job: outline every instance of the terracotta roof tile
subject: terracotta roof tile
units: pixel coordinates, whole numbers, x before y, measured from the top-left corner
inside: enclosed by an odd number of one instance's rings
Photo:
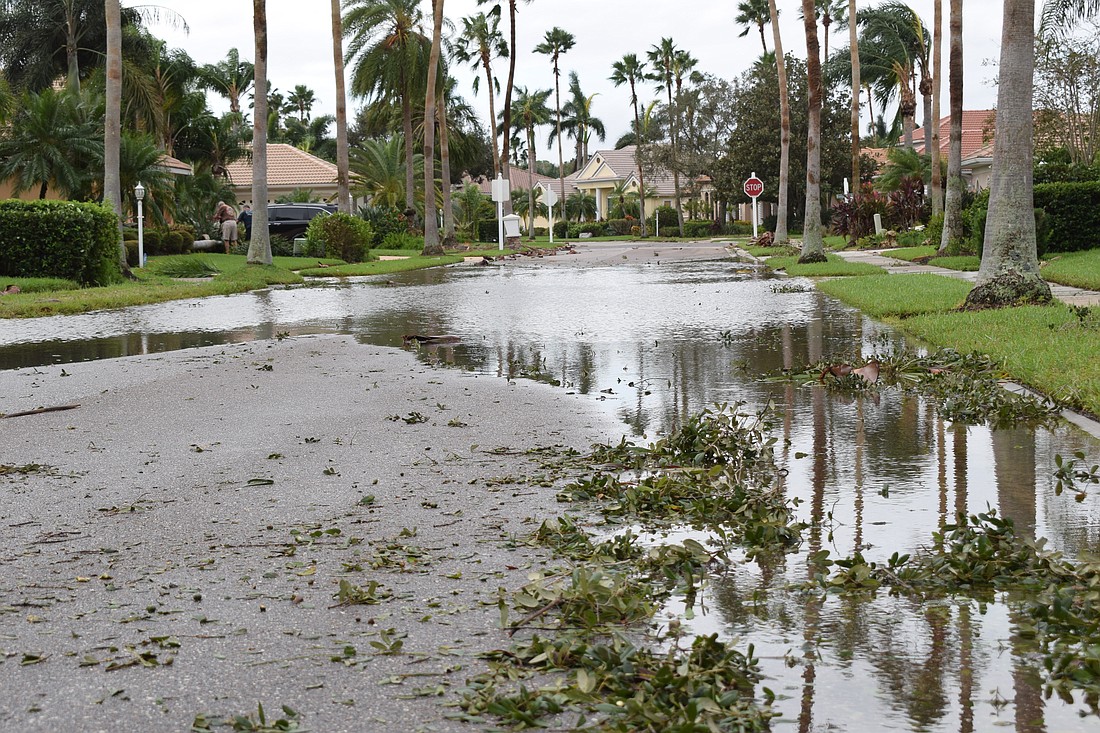
[[[972,157],[973,153],[992,140],[995,126],[995,110],[963,110],[963,123],[962,158]],[[942,155],[946,156],[949,148],[950,116],[945,116],[940,121],[939,141]],[[914,147],[919,152],[925,152],[925,131],[922,127],[913,132]]]
[[[267,145],[268,186],[272,188],[291,188],[317,186],[325,186],[334,184],[337,176],[337,166],[288,144],[273,143]],[[252,179],[252,159],[243,159],[227,165],[230,182],[235,186],[250,186]]]

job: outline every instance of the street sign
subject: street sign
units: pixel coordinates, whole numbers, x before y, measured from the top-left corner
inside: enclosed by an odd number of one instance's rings
[[[745,180],[743,190],[746,195],[752,198],[756,198],[763,194],[764,186],[763,181],[754,176]]]
[[[545,194],[544,197],[544,203],[549,207],[553,207],[558,203],[559,197],[557,192],[553,188],[547,187],[544,190]]]

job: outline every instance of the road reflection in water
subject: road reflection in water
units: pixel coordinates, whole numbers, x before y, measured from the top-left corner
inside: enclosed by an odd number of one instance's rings
[[[453,334],[459,342],[420,349],[420,358],[510,379],[530,378],[595,399],[621,419],[631,434],[652,438],[676,428],[687,415],[719,402],[775,403],[789,495],[800,498],[799,516],[813,525],[799,554],[739,566],[713,582],[691,628],[754,643],[783,713],[776,729],[871,731],[972,731],[1004,726],[1024,731],[1091,731],[1096,722],[1079,719],[1076,706],[1042,698],[1041,676],[1029,645],[1013,634],[1018,606],[1001,596],[976,601],[948,598],[922,604],[881,594],[872,601],[799,594],[785,589],[812,576],[806,555],[821,548],[843,557],[858,551],[874,561],[930,544],[930,534],[962,511],[983,511],[990,505],[1015,520],[1021,535],[1047,538],[1050,546],[1080,559],[1100,555],[1100,501],[1095,493],[1081,504],[1053,492],[1054,455],[1083,450],[1092,458],[1100,454],[1098,442],[1068,426],[995,431],[946,423],[927,400],[887,392],[878,400],[827,395],[820,387],[760,382],[758,376],[826,359],[835,360],[901,346],[900,336],[811,289],[783,286],[728,261],[577,269],[524,267],[436,269],[358,283],[270,291],[76,316],[0,322],[0,369],[48,365],[256,339],[323,333],[351,334],[368,343],[401,347],[403,334]]]

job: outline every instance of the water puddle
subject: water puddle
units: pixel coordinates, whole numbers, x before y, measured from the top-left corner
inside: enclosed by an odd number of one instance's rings
[[[1082,731],[1095,729],[1095,720],[1080,720],[1077,706],[1045,699],[1033,650],[1013,634],[1015,602],[999,596],[982,603],[957,598],[923,605],[881,593],[871,602],[809,596],[787,588],[808,578],[807,553],[824,548],[841,557],[860,551],[872,561],[928,545],[931,533],[962,511],[983,511],[990,506],[1013,519],[1023,536],[1047,538],[1051,547],[1079,559],[1100,557],[1100,497],[1094,491],[1082,504],[1053,492],[1054,455],[1082,450],[1092,459],[1100,454],[1100,442],[1067,425],[995,431],[945,422],[930,401],[889,393],[878,399],[832,397],[819,387],[760,382],[757,376],[826,359],[837,360],[902,344],[901,336],[811,289],[802,291],[729,261],[605,268],[463,267],[420,271],[359,282],[274,290],[66,317],[0,322],[0,369],[37,367],[257,339],[323,333],[351,334],[367,343],[399,347],[405,334],[453,334],[459,342],[419,348],[420,358],[510,379],[532,378],[596,399],[638,436],[653,438],[677,428],[686,416],[717,403],[775,404],[787,493],[799,499],[798,517],[814,526],[800,551],[770,565],[740,564],[709,584],[688,624],[693,630],[754,643],[782,714],[776,730],[967,731],[1006,727],[1024,731]]]

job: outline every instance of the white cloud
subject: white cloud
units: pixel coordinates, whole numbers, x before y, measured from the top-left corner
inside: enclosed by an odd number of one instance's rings
[[[562,57],[564,95],[568,71],[577,70],[584,92],[597,95],[592,111],[607,125],[608,145],[628,129],[632,116],[627,89],[614,87],[607,79],[612,63],[631,51],[641,56],[663,37],[669,37],[700,60],[699,70],[729,79],[738,76],[760,56],[760,36],[754,31],[742,38],[734,20],[736,3],[703,0],[536,0],[528,5],[520,1],[517,28],[516,84],[533,88],[550,88],[554,84],[549,58],[532,52],[546,30],[558,25],[576,36],[576,46]],[[272,85],[285,93],[300,83],[313,89],[318,100],[315,114],[334,110],[330,13],[329,1],[268,0],[269,74]],[[228,48],[237,47],[244,58],[253,59],[252,4],[207,0],[161,0],[158,4],[181,13],[191,28],[190,35],[163,25],[150,28],[173,46],[185,48],[198,63],[213,63],[225,58]],[[998,55],[1002,4],[996,0],[972,0],[964,6],[966,108],[974,109],[994,107],[996,90],[988,81],[996,72],[982,63]],[[785,51],[804,57],[806,52],[798,2],[781,0],[780,9]],[[488,119],[488,106],[484,82],[477,98],[472,92],[473,69],[455,68],[460,92]],[[458,25],[461,17],[486,9],[474,0],[446,0],[445,14]],[[914,0],[910,3],[927,24],[932,24],[933,0]],[[830,34],[831,49],[847,44],[847,32]],[[657,97],[651,84],[640,95],[644,100]],[[502,85],[507,72],[506,60],[498,65]],[[542,134],[540,158],[550,159]],[[943,0],[945,35],[949,1]],[[944,43],[943,62],[947,66],[947,47]],[[946,115],[946,72],[943,109]],[[506,16],[500,26],[507,35]],[[859,2],[859,8],[879,4]],[[359,104],[349,100],[351,110]]]

